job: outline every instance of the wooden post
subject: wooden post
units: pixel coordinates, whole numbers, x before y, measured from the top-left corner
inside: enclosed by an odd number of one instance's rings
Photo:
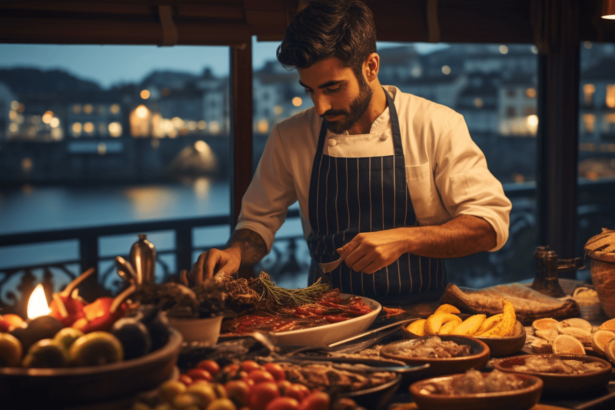
[[[542,21],[547,52],[539,57],[539,118],[538,165],[537,188],[540,235],[541,244],[550,246],[562,258],[572,258],[576,256],[577,204],[578,119],[580,55],[579,44],[579,25],[578,18],[580,11],[578,0],[543,0],[542,4],[544,13]],[[567,275],[574,277],[574,270]]]
[[[242,199],[252,179],[253,134],[252,130],[253,124],[253,83],[251,39],[249,38],[243,47],[231,47],[230,52],[231,75],[230,79],[231,107],[230,158],[231,208],[230,223],[232,232],[237,224],[237,220],[241,210]],[[252,277],[253,269],[240,269],[239,277]]]

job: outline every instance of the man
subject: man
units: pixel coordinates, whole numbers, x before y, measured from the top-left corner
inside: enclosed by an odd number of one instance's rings
[[[193,267],[193,274],[209,276],[220,271],[233,275],[241,267],[256,264],[270,251],[275,233],[284,222],[288,206],[298,200],[304,232],[312,259],[309,277],[310,284],[323,274],[319,264],[343,258],[344,263],[330,273],[331,284],[344,292],[368,296],[385,303],[406,304],[439,297],[447,283],[442,258],[453,258],[501,248],[507,240],[511,203],[505,196],[501,185],[488,170],[484,155],[471,139],[462,116],[448,108],[379,83],[380,60],[376,50],[376,34],[371,11],[359,0],[328,2],[311,2],[291,23],[277,52],[278,59],[285,67],[298,69],[300,82],[314,103],[314,107],[301,112],[274,127],[251,184],[243,199],[239,221],[226,249],[203,253]]]

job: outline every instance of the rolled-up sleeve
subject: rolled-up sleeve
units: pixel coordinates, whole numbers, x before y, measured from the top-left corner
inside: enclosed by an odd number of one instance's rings
[[[258,233],[266,243],[269,252],[273,244],[275,234],[284,222],[287,214],[288,207],[297,200],[294,181],[287,163],[288,159],[277,126],[275,126],[269,138],[251,183],[242,200],[242,207],[236,229],[249,229]]]
[[[503,247],[509,237],[509,217],[512,205],[509,199],[505,196],[502,184],[494,177],[488,169],[484,154],[472,140],[463,117],[455,112],[449,119],[439,139],[435,148],[436,167],[435,172],[435,181],[446,209],[454,217],[464,214],[479,217],[487,221],[493,228],[497,236],[497,246],[489,251],[496,251]]]

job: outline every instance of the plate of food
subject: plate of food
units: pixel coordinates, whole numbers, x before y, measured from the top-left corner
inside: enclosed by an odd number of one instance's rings
[[[529,355],[517,356],[498,360],[493,362],[493,367],[504,372],[533,375],[542,379],[544,384],[543,392],[547,395],[571,395],[604,389],[608,385],[612,372],[612,367],[610,363],[598,357],[577,355],[553,354],[549,355]]]
[[[413,339],[429,335],[450,335],[471,336],[480,340],[489,346],[491,357],[498,357],[509,356],[520,351],[523,347],[527,337],[525,329],[521,323],[517,321],[514,309],[511,303],[504,301],[503,306],[503,313],[488,317],[483,314],[470,315],[461,313],[456,307],[448,304],[443,304],[431,315],[426,319],[417,320],[402,328],[402,333],[405,339]]]
[[[471,337],[452,335],[443,335],[441,336],[426,336],[421,338],[391,343],[382,347],[379,354],[383,357],[400,361],[412,365],[430,364],[430,368],[426,370],[425,375],[429,377],[460,373],[470,369],[479,369],[485,366],[490,356],[489,347],[483,342]]]
[[[512,374],[495,370],[490,373],[483,373],[472,369],[463,374],[433,378],[417,382],[410,386],[410,392],[419,408],[443,410],[523,410],[532,408],[539,401],[543,387],[543,383],[541,379],[535,376],[518,374]]]
[[[256,294],[252,308],[231,318],[226,318],[222,325],[221,337],[245,336],[257,331],[270,333],[273,342],[280,345],[309,346],[325,346],[350,337],[366,330],[378,315],[382,308],[380,304],[372,299],[340,293],[337,289],[331,290],[328,285],[318,282],[306,288],[300,289],[288,289],[277,287],[264,272],[257,278],[251,279],[247,286]]]

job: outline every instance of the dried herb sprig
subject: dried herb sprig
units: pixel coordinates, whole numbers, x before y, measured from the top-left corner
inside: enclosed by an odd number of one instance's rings
[[[279,305],[288,305],[292,304],[299,306],[311,303],[330,290],[329,285],[321,283],[319,278],[314,284],[306,288],[296,289],[287,289],[276,286],[267,273],[261,272],[258,277],[259,284],[262,289],[262,292],[259,301],[262,301],[269,298]]]

